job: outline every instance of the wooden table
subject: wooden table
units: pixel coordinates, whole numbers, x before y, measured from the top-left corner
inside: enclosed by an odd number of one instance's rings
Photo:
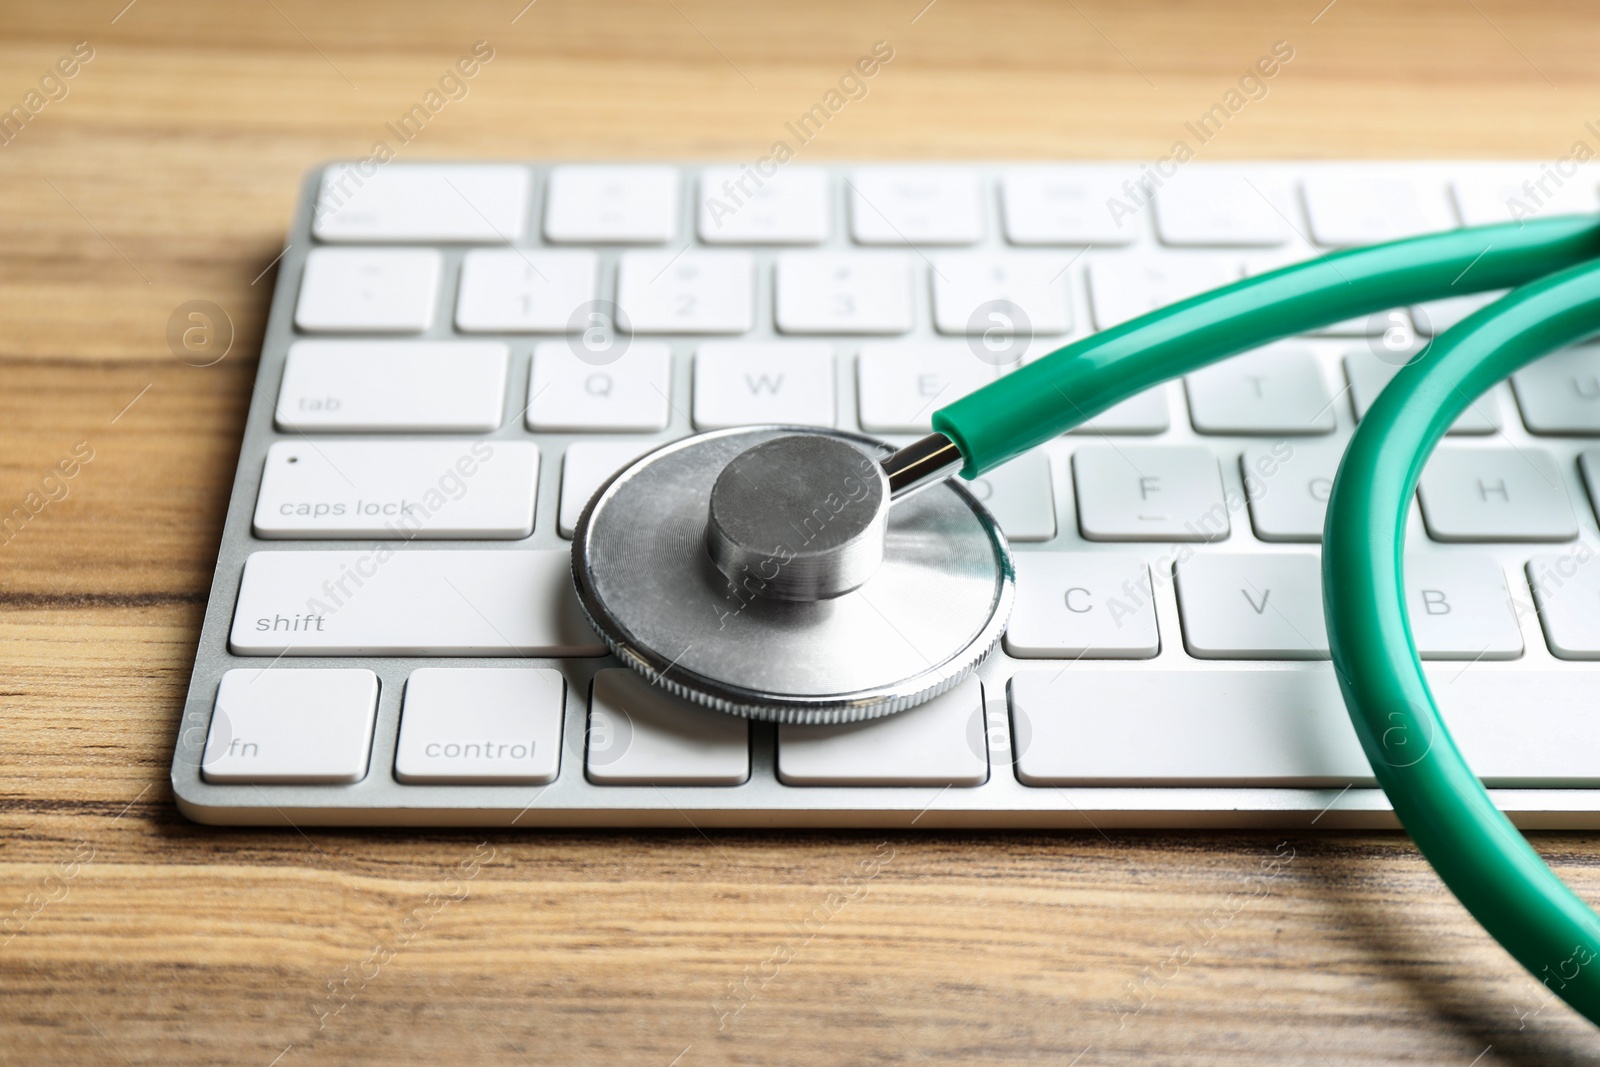
[[[814,157],[1159,157],[1278,40],[1295,56],[1201,153],[1203,157],[1509,156],[1552,160],[1600,138],[1593,5],[1500,0],[979,3],[974,0],[867,0],[761,8],[728,0],[420,4],[99,0],[91,4],[5,3],[0,106],[11,107],[82,39],[94,53],[0,152],[0,516],[20,504],[81,441],[94,455],[19,532],[0,540],[0,1063],[102,1064],[481,1063],[485,1064],[1290,1063],[1579,1063],[1596,1036],[1489,943],[1398,834],[1262,833],[546,833],[222,831],[188,824],[172,807],[166,769],[208,585],[272,274],[299,177],[320,159],[362,154],[478,40],[495,58],[402,152],[403,157],[756,157],[880,39],[895,58],[805,150]],[[174,359],[166,338],[173,309],[193,298],[221,304],[236,330],[229,357],[203,370]],[[1600,899],[1600,837],[1540,834],[1536,843],[1579,890]],[[865,859],[876,865],[865,890],[831,913],[824,902]],[[1291,856],[1263,895],[1236,897],[1273,856]]]

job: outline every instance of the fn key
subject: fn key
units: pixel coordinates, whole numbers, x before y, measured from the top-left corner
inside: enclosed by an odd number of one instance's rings
[[[379,680],[371,670],[350,668],[330,669],[231,669],[222,678],[200,768],[206,781],[222,783],[354,783],[366,776],[373,731]]]

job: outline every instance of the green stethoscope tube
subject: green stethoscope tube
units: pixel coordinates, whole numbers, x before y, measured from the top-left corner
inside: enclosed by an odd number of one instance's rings
[[[1322,590],[1333,664],[1349,712],[1377,779],[1415,843],[1463,905],[1533,975],[1596,1024],[1600,1021],[1600,917],[1562,883],[1500,811],[1463,758],[1437,709],[1416,652],[1403,596],[1404,531],[1414,491],[1428,457],[1457,416],[1480,394],[1530,361],[1600,331],[1600,267],[1600,262],[1582,264],[1523,286],[1449,330],[1396,376],[1365,415],[1343,456],[1327,511],[1323,541]]]
[[[1584,216],[1466,229],[1329,255],[1202,294],[1067,346],[934,413],[933,426],[956,443],[965,461],[963,476],[975,477],[1152,386],[1249,349],[1361,315],[1457,295],[1521,286],[1439,337],[1386,388],[1363,419],[1343,458],[1328,507],[1323,549],[1323,592],[1333,663],[1347,708],[1376,775],[1399,818],[1442,879],[1492,936],[1553,992],[1600,1026],[1600,918],[1562,883],[1495,806],[1452,740],[1428,689],[1409,629],[1402,583],[1405,520],[1422,468],[1444,432],[1473,399],[1519,366],[1600,330],[1600,261],[1600,221]]]
[[[1175,304],[1070,344],[933,413],[933,428],[954,440],[966,462],[962,474],[969,479],[1037,446],[1144,389],[1261,345],[1353,318],[1398,307],[1477,292],[1509,288],[1600,255],[1600,224],[1590,217],[1565,217],[1460,230],[1337,253],[1253,277]]]

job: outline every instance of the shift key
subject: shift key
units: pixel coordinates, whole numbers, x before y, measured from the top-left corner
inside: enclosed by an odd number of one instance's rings
[[[564,550],[444,551],[403,548],[385,544],[363,550],[258,552],[246,559],[229,645],[237,655],[552,656],[601,656],[607,650],[584,618],[572,585],[569,552]]]

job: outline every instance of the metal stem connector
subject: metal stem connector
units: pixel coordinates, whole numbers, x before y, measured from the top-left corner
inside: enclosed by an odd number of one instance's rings
[[[926,487],[942,481],[959,472],[966,462],[956,445],[945,435],[936,432],[905,446],[880,462],[889,481],[891,499],[899,499]]]

